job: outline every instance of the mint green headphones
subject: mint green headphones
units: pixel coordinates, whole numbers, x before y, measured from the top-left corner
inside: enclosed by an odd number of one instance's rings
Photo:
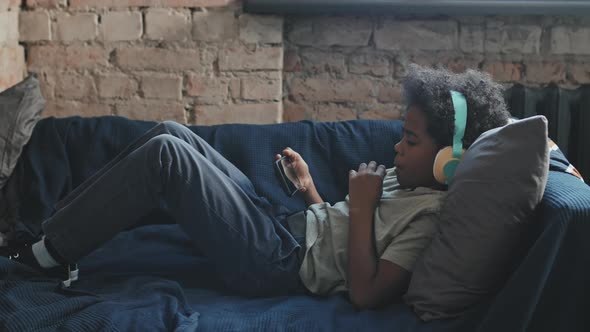
[[[453,145],[442,148],[436,155],[433,167],[434,178],[441,184],[449,184],[454,176],[455,171],[461,160],[465,151],[462,142],[465,131],[467,119],[467,104],[464,95],[459,92],[450,90],[454,111],[454,123],[455,125],[453,139]]]

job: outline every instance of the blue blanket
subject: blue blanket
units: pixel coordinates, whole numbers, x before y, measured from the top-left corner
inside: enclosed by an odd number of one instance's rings
[[[233,331],[237,330],[308,331],[345,331],[354,330],[387,331],[545,331],[561,330],[576,331],[589,325],[580,310],[590,304],[586,292],[586,281],[589,277],[590,245],[584,239],[590,230],[590,189],[576,178],[564,172],[568,161],[557,150],[552,156],[551,172],[545,196],[536,216],[538,228],[527,237],[511,278],[497,296],[487,299],[459,319],[424,323],[419,321],[403,303],[395,303],[380,311],[355,311],[342,294],[326,298],[303,296],[247,299],[227,293],[212,274],[210,262],[196,253],[185,234],[162,211],[155,211],[140,222],[144,226],[124,232],[80,262],[81,278],[71,289],[59,288],[57,281],[44,277],[22,265],[0,258],[0,329],[8,331],[175,331]],[[270,125],[228,125],[191,128],[251,178],[258,193],[268,198],[278,214],[301,210],[305,204],[299,197],[289,198],[281,190],[272,170],[273,155],[290,145],[305,157],[321,194],[327,201],[335,202],[343,199],[347,192],[347,171],[362,162],[373,159],[391,168],[394,155],[393,146],[401,137],[400,122],[358,120],[338,123],[318,123],[306,122]],[[14,180],[18,185],[19,237],[38,238],[41,221],[55,212],[55,203],[117,154],[125,146],[152,126],[152,122],[133,121],[115,117],[84,119],[75,117],[63,119],[48,118],[40,121],[15,171]]]

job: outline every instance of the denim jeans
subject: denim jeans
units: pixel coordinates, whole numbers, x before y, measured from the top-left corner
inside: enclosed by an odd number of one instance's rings
[[[280,220],[272,215],[267,201],[257,195],[250,180],[238,169],[187,127],[174,122],[162,122],[149,131],[125,149],[119,155],[68,195],[59,205],[57,212],[43,223],[42,227],[46,238],[66,262],[74,263],[112,238],[120,231],[136,226],[140,218],[156,208],[161,208],[171,215],[192,240],[197,249],[213,263],[219,276],[229,288],[245,295],[256,296],[283,294],[302,291],[298,275],[300,263],[297,255],[301,247]]]

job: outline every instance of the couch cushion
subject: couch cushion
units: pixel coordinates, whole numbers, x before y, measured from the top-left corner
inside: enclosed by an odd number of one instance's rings
[[[423,320],[427,320],[457,316],[501,287],[510,273],[514,254],[517,250],[521,234],[526,231],[531,223],[531,214],[541,199],[547,182],[549,150],[547,136],[547,121],[542,115],[515,122],[483,133],[466,152],[463,160],[458,167],[442,208],[439,231],[416,265],[405,300]]]

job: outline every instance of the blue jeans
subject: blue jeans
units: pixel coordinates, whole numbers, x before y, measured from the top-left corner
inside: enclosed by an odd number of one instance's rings
[[[162,122],[146,133],[123,151],[119,155],[68,195],[59,205],[56,213],[41,225],[46,238],[66,262],[74,263],[112,238],[119,232],[137,225],[139,219],[156,208],[161,208],[171,215],[190,237],[197,249],[213,263],[219,276],[223,279],[227,287],[244,295],[255,296],[284,294],[302,291],[298,274],[300,264],[297,253],[302,248],[280,220],[271,215],[268,201],[257,195],[249,179],[201,138],[186,127],[174,122]]]

